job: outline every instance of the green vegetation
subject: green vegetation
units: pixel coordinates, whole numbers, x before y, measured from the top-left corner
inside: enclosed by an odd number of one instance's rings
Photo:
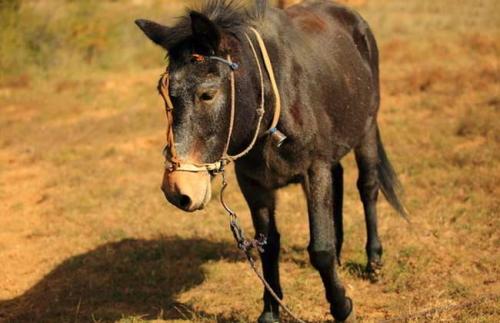
[[[153,46],[144,42],[144,38],[132,22],[140,15],[159,18],[156,8],[163,7],[157,3],[146,6],[132,5],[130,1],[105,1],[91,0],[69,1],[59,0],[25,1],[3,0],[0,4],[0,20],[2,24],[0,31],[0,69],[4,74],[13,75],[23,73],[38,72],[47,73],[57,71],[75,72],[99,69],[108,70],[152,67],[161,64],[161,55]]]

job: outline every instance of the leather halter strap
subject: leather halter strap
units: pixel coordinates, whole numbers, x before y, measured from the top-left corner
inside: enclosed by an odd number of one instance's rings
[[[257,52],[253,43],[249,36],[245,32],[245,36],[249,43],[258,68],[261,92],[261,99],[260,106],[256,111],[258,119],[253,138],[249,145],[241,152],[235,155],[229,155],[228,150],[234,126],[235,113],[236,95],[234,70],[238,68],[238,64],[232,62],[230,55],[225,59],[218,57],[211,56],[207,58],[219,61],[226,64],[231,68],[230,75],[230,122],[226,141],[222,156],[217,162],[211,163],[198,163],[180,160],[176,152],[174,135],[173,130],[173,111],[174,107],[169,94],[169,76],[168,71],[163,74],[160,81],[159,91],[165,103],[167,119],[167,132],[166,136],[167,144],[164,152],[166,160],[165,165],[166,169],[171,172],[177,171],[196,172],[209,172],[216,173],[222,171],[227,164],[246,155],[254,146],[259,135],[262,121],[265,111],[265,96],[263,72]],[[276,127],[279,121],[281,109],[281,103],[280,96],[274,74],[271,61],[264,42],[258,31],[254,28],[250,27],[256,38],[260,49],[265,67],[268,74],[275,98],[275,107],[273,120],[271,126],[266,132],[266,134],[271,134],[276,131]],[[197,55],[195,57],[198,61],[201,57]]]

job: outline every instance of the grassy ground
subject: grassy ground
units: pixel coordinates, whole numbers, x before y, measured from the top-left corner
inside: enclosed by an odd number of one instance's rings
[[[153,89],[163,66],[161,51],[152,46],[131,23],[134,17],[158,18],[177,15],[182,1],[60,1],[24,1],[18,9],[4,7],[16,1],[0,1],[3,25],[0,34],[0,321],[25,322],[142,322],[152,320],[172,322],[249,322],[260,313],[261,286],[233,245],[226,217],[215,199],[205,211],[186,215],[166,203],[159,189],[162,173],[162,149],[164,129],[162,102]],[[385,263],[379,282],[371,283],[363,273],[365,233],[362,211],[355,187],[356,173],[352,156],[347,157],[345,209],[346,241],[340,273],[363,321],[390,319],[438,307],[442,309],[412,318],[408,321],[500,322],[499,246],[500,174],[500,24],[497,1],[410,0],[406,1],[351,1],[371,24],[380,42],[383,105],[380,117],[383,139],[407,191],[406,198],[412,225],[399,218],[383,200],[379,205],[380,230],[385,249]],[[285,300],[303,318],[316,322],[330,320],[320,279],[309,264],[306,249],[308,234],[304,202],[299,186],[280,191],[277,215],[283,243],[281,265]],[[249,233],[253,232],[246,206],[231,175],[229,201]]]

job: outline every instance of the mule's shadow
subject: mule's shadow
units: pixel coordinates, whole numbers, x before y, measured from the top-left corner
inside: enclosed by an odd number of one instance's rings
[[[206,314],[197,313],[187,305],[176,302],[175,297],[181,292],[202,283],[205,278],[201,267],[206,261],[222,259],[233,261],[243,260],[237,250],[232,244],[199,239],[164,238],[160,240],[127,240],[106,244],[84,254],[72,257],[63,262],[22,295],[10,300],[0,301],[0,322],[68,322],[115,321],[128,316],[140,316],[144,318],[187,319]],[[230,320],[215,319],[220,322],[229,322]]]

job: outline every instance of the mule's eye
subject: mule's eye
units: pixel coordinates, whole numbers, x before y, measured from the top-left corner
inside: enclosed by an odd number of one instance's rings
[[[215,97],[217,93],[217,91],[215,90],[211,91],[207,91],[202,93],[199,98],[203,101],[208,102],[212,101]]]

